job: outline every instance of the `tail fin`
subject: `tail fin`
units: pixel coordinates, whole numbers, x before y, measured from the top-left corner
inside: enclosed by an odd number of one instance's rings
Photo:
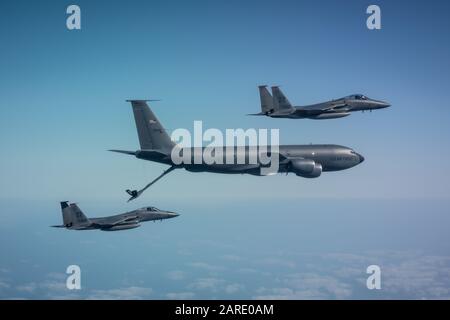
[[[138,134],[140,143],[141,150],[148,149],[158,150],[166,153],[170,153],[175,144],[171,140],[169,136],[161,124],[147,104],[146,100],[126,100],[131,102]]]
[[[272,96],[267,89],[267,85],[263,85],[258,87],[259,89],[261,105],[261,110],[263,114],[273,113],[274,109],[273,100]]]
[[[273,100],[274,104],[276,110],[281,111],[285,111],[293,109],[292,105],[279,88],[278,86],[273,86],[272,88],[271,86],[273,96]]]
[[[89,225],[90,223],[89,219],[85,216],[81,210],[77,205],[73,203],[69,205],[68,201],[64,201],[60,203],[61,205],[62,214],[63,218],[63,225],[66,227],[73,227],[85,225]]]

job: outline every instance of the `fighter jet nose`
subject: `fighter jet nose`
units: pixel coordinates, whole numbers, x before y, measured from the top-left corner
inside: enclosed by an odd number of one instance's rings
[[[379,101],[381,102],[379,104],[381,108],[386,108],[391,106],[391,104],[387,102],[383,101]]]
[[[358,153],[360,163],[362,163],[365,159],[362,155]]]
[[[392,105],[388,102],[380,100],[372,100],[372,104],[374,109],[379,109],[386,108],[391,106]]]

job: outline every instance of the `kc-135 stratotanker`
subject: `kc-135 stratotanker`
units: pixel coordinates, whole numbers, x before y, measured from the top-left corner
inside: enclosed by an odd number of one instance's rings
[[[111,151],[134,156],[139,159],[161,163],[170,166],[167,170],[140,190],[126,190],[130,196],[129,201],[137,198],[148,188],[171,171],[180,168],[193,172],[207,172],[229,174],[240,174],[263,175],[260,170],[268,164],[259,162],[260,158],[258,156],[258,162],[250,164],[228,164],[225,160],[221,163],[197,163],[193,162],[177,164],[172,160],[171,154],[173,149],[176,145],[171,139],[155,115],[149,107],[146,100],[128,100],[132,106],[140,144],[140,149],[136,151],[116,150]],[[278,152],[278,173],[294,173],[298,176],[308,178],[317,178],[324,172],[346,170],[363,162],[365,157],[348,147],[331,144],[322,144],[318,145],[311,144],[307,145],[280,145]],[[244,153],[243,157],[248,157],[250,151],[249,147],[231,149],[223,147],[223,159],[227,158],[227,152],[239,153]],[[183,148],[181,152],[185,151],[193,155],[203,151],[204,147]]]

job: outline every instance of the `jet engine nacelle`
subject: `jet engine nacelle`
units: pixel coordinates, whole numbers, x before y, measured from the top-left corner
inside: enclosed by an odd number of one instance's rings
[[[316,116],[311,117],[311,119],[320,120],[332,119],[336,118],[340,118],[345,117],[350,115],[350,113],[348,112],[342,112],[340,113],[323,113]]]
[[[296,160],[291,160],[291,170],[298,176],[304,177],[307,178],[315,178],[320,176],[322,172],[322,165],[312,160],[304,159],[300,159]]]

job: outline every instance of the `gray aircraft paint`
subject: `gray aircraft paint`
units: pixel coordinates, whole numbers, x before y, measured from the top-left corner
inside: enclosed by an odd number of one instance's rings
[[[208,164],[204,163],[198,164],[176,164],[172,162],[170,150],[175,146],[159,121],[144,100],[129,100],[132,106],[140,142],[141,149],[136,151],[114,150],[110,151],[136,156],[136,158],[166,164],[172,166],[140,190],[126,190],[131,197],[128,202],[138,197],[149,187],[155,183],[165,175],[177,168],[183,168],[192,172],[208,172],[230,174],[242,174],[261,175],[262,164],[224,164]],[[320,176],[322,172],[344,170],[352,167],[364,161],[364,157],[348,147],[337,145],[309,145],[279,145],[279,167],[278,172],[292,172],[299,176],[307,178],[315,178]],[[243,156],[248,157],[249,147],[239,147],[232,151],[247,153]],[[196,152],[202,152],[205,148],[191,148],[191,156]],[[224,151],[224,158],[226,157],[227,147]]]
[[[281,90],[276,86],[271,87],[273,96],[270,93],[265,85],[258,87],[259,89],[261,104],[261,112],[256,114],[249,114],[259,116],[267,116],[275,118],[306,119],[322,120],[340,118],[349,116],[351,112],[360,111],[370,111],[390,107],[389,103],[379,100],[371,99],[364,95],[360,94],[351,95],[338,99],[311,105],[299,106],[292,106]]]
[[[130,229],[139,227],[141,222],[161,220],[177,217],[179,215],[173,212],[160,210],[154,207],[146,207],[121,214],[99,218],[87,218],[78,206],[74,203],[69,204],[68,201],[64,201],[59,204],[61,204],[61,208],[63,220],[63,225],[56,225],[51,227],[66,228],[72,230],[88,230],[99,229],[103,231],[116,231]]]

